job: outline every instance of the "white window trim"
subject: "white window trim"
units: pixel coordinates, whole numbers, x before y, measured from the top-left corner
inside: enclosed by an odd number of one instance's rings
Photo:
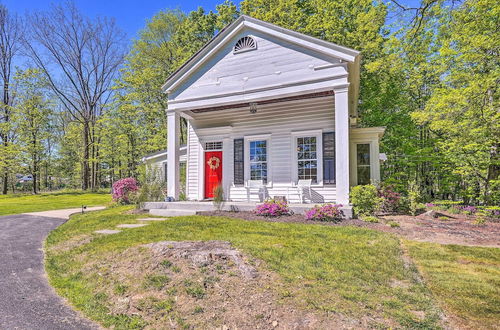
[[[322,138],[323,130],[311,130],[307,131],[295,131],[291,133],[292,138],[293,140],[291,144],[292,166],[292,179],[293,183],[298,183],[298,167],[297,144],[297,138],[306,137],[316,137],[317,144],[316,148],[318,165],[317,170],[317,183],[312,184],[313,187],[323,187],[323,151]]]
[[[244,178],[245,184],[250,178],[250,142],[255,141],[266,141],[267,157],[267,182],[266,187],[273,187],[272,174],[272,163],[271,140],[271,134],[263,134],[265,135],[260,135],[244,136]]]
[[[374,141],[373,139],[352,139],[350,147],[352,151],[350,160],[351,164],[351,172],[352,180],[351,185],[358,185],[357,170],[358,170],[357,157],[357,144],[368,144],[370,153],[370,183],[375,184],[381,179],[377,176],[377,172],[380,171],[377,163],[378,161],[378,145],[378,141]]]

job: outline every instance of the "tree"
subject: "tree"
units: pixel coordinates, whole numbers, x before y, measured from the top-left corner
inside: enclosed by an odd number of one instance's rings
[[[11,92],[11,79],[15,56],[19,56],[23,34],[22,24],[16,15],[12,15],[3,4],[0,4],[0,81],[2,85],[2,96],[0,106],[2,108],[0,116],[0,169],[2,172],[2,179],[3,183],[2,190],[2,194],[7,194],[9,177],[9,169],[12,169],[12,164],[14,157],[15,149],[12,143],[14,138],[14,127],[11,121],[11,110],[13,102],[13,98]]]
[[[437,145],[438,149],[453,165],[450,170],[461,178],[463,187],[462,196],[467,201],[481,201],[487,203],[498,202],[490,199],[500,188],[500,106],[499,102],[500,64],[500,35],[499,31],[500,3],[492,0],[469,0],[454,9],[443,6],[437,8],[440,19],[440,29],[435,31],[440,41],[437,55],[431,59],[440,78],[437,86],[425,106],[413,114],[416,121],[427,125],[439,138]]]
[[[24,159],[29,171],[32,175],[33,179],[33,193],[37,194],[40,188],[41,172],[41,166],[43,159],[47,154],[47,143],[50,137],[51,131],[52,110],[50,101],[47,97],[47,84],[37,69],[29,69],[17,72],[15,78],[17,86],[16,90],[17,96],[17,103],[14,112],[14,118],[19,128],[19,143],[22,151],[25,156]]]
[[[98,167],[95,160],[98,153],[95,129],[96,123],[112,96],[112,84],[117,75],[125,53],[124,40],[124,35],[112,19],[100,18],[92,20],[83,16],[73,4],[69,3],[65,6],[53,6],[50,12],[40,12],[29,15],[30,34],[26,44],[27,52],[32,61],[45,76],[51,88],[73,120],[80,124],[82,128],[82,141],[83,157],[81,162],[82,172],[81,185],[82,189],[95,188]]]

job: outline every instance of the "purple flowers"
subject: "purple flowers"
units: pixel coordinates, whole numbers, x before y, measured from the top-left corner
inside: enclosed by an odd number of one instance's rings
[[[472,215],[476,213],[477,212],[477,208],[474,206],[465,206],[461,207],[462,212],[466,213],[464,214]]]
[[[132,178],[125,178],[119,180],[113,184],[112,195],[114,201],[124,204],[129,204],[130,202],[129,198],[129,194],[138,190],[139,188],[136,179]]]
[[[269,200],[264,202],[264,203],[257,206],[255,212],[257,215],[271,217],[275,217],[283,215],[289,215],[290,213],[287,202],[281,201]]]
[[[427,203],[424,205],[428,208],[431,208],[436,207],[436,204],[431,203]]]
[[[342,217],[342,211],[339,209],[344,205],[340,204],[325,204],[321,205],[317,205],[313,208],[306,212],[306,219],[316,221],[339,221]]]

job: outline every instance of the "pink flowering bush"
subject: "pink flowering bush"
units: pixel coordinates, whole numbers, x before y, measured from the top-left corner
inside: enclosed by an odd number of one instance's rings
[[[130,202],[131,193],[134,193],[139,190],[139,186],[135,178],[125,178],[117,181],[113,184],[112,195],[114,201],[123,204],[129,204]]]
[[[390,185],[383,185],[377,190],[378,197],[380,197],[382,202],[380,207],[383,212],[393,213],[398,211],[400,208],[401,194],[395,191],[394,186]]]
[[[276,201],[273,199],[265,201],[263,204],[258,205],[255,210],[255,212],[257,215],[269,217],[275,217],[285,215],[290,215],[290,211],[287,202],[283,201]]]
[[[342,219],[342,212],[340,208],[344,205],[341,204],[325,204],[321,205],[317,205],[313,208],[306,212],[306,219],[314,221],[338,221]]]

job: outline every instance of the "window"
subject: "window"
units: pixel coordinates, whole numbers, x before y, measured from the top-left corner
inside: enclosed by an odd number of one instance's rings
[[[323,182],[326,184],[335,184],[335,132],[329,132],[327,133],[323,133]]]
[[[357,144],[356,148],[357,166],[357,183],[360,185],[370,184],[371,175],[370,174],[371,167],[370,164],[370,144]]]
[[[244,139],[235,139],[234,142],[234,184],[237,185],[243,185],[244,183]]]
[[[233,51],[235,54],[257,49],[257,45],[255,41],[252,37],[248,36],[247,36],[240,38],[236,43]]]
[[[220,142],[209,142],[205,143],[205,150],[221,150],[222,148],[222,142],[218,141]]]
[[[314,136],[310,137],[297,137],[297,158],[298,180],[304,180],[311,179],[313,183],[318,183],[318,165],[317,138]]]
[[[249,160],[250,168],[250,180],[263,180],[264,183],[267,183],[267,172],[268,168],[267,149],[267,140],[259,140],[257,141],[250,141],[249,145],[249,149],[250,161]]]

